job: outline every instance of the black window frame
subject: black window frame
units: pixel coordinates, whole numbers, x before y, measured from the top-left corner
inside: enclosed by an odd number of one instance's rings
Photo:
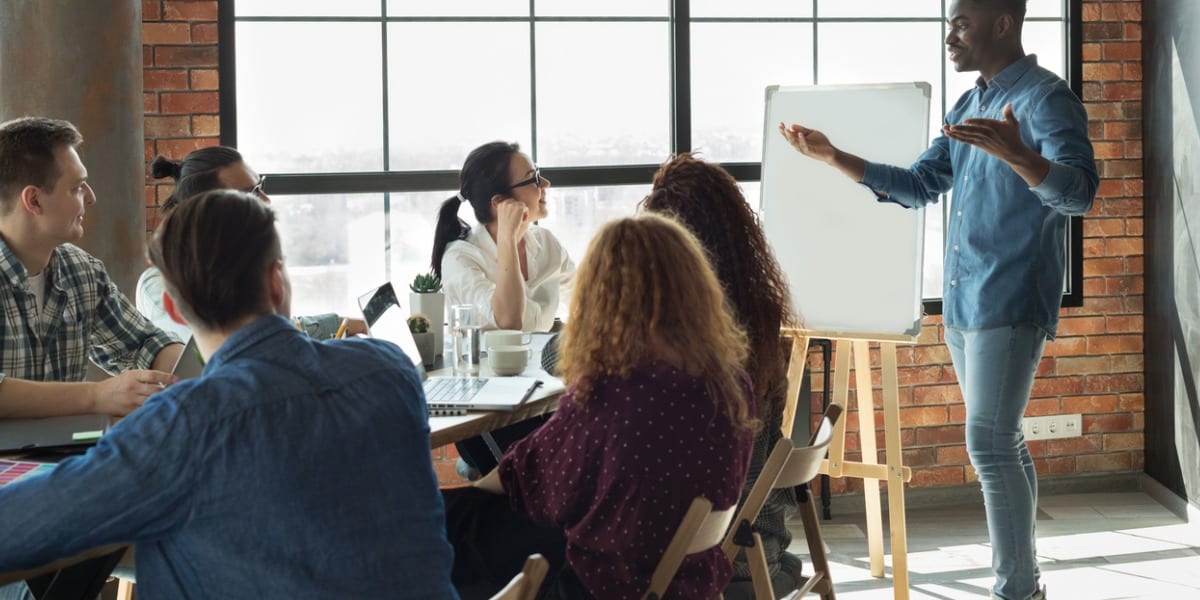
[[[438,21],[514,21],[531,23],[531,44],[536,23],[559,21],[615,21],[666,22],[670,23],[671,105],[671,153],[692,149],[691,112],[690,31],[691,23],[762,22],[810,23],[813,29],[814,80],[818,82],[818,23],[853,22],[931,22],[932,18],[834,18],[818,16],[818,0],[813,0],[813,16],[790,18],[690,18],[690,0],[669,0],[669,14],[665,17],[541,17],[535,16],[492,18],[400,18],[387,16],[387,0],[381,0],[381,17],[243,17],[235,20],[235,0],[218,2],[218,46],[220,138],[222,144],[237,147],[236,21],[324,22],[333,21],[379,22],[382,30],[384,172],[270,173],[270,194],[338,194],[383,193],[386,212],[390,193],[399,193],[456,190],[458,171],[389,171],[388,149],[387,24],[395,22]],[[545,168],[543,173],[559,187],[635,185],[648,183],[658,164]],[[1066,79],[1076,95],[1082,99],[1082,0],[1064,0]],[[1083,306],[1083,216],[1072,216],[1068,225],[1066,289],[1062,304],[1065,308]],[[735,162],[721,164],[740,182],[760,182],[761,162]],[[942,299],[924,299],[924,313],[929,316],[942,314]],[[537,161],[536,120],[536,97],[534,93],[531,156]],[[943,1],[941,23],[943,38],[946,32],[945,9]],[[536,65],[532,65],[531,86],[536,86]],[[1031,18],[1027,21],[1060,21],[1056,18]],[[941,115],[948,109],[943,91]],[[943,61],[942,82],[945,91],[946,67]],[[529,0],[531,16],[535,0]],[[535,48],[530,62],[537,59]]]

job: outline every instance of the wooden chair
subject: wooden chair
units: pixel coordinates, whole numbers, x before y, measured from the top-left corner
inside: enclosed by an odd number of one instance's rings
[[[752,527],[768,495],[773,489],[797,487],[801,515],[813,566],[813,575],[802,579],[794,597],[798,598],[810,592],[818,592],[823,600],[834,600],[835,596],[815,505],[807,484],[815,477],[831,443],[834,427],[842,412],[842,407],[832,403],[826,411],[820,427],[811,438],[807,447],[795,448],[789,439],[781,439],[775,446],[722,545],[722,549],[732,561],[739,550],[745,550],[754,588],[756,600],[776,600],[760,536]]]
[[[492,600],[534,600],[537,595],[549,568],[549,562],[541,554],[534,554],[528,557],[522,570],[501,590],[490,599]]]
[[[711,501],[699,496],[693,501],[671,540],[652,575],[650,585],[642,600],[658,600],[663,596],[686,556],[710,549],[720,544],[724,538],[735,511],[736,507],[713,513]]]

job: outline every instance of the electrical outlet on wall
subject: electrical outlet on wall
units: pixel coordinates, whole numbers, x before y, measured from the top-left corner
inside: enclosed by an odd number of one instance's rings
[[[1023,419],[1022,426],[1026,441],[1045,439],[1057,439],[1081,436],[1081,414],[1069,414],[1067,415],[1053,415],[1034,417],[1027,417]]]

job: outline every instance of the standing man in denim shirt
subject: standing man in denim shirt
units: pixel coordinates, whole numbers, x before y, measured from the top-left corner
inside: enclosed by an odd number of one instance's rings
[[[457,598],[449,580],[453,553],[445,535],[444,512],[429,454],[429,429],[421,383],[411,361],[395,346],[372,338],[314,342],[289,322],[290,288],[271,209],[255,197],[235,191],[217,191],[182,204],[164,220],[151,243],[150,256],[167,281],[166,311],[191,326],[205,366],[202,377],[171,385],[118,424],[85,455],[64,460],[51,473],[0,488],[0,571],[33,567],[95,547],[126,541],[135,543],[139,592],[151,598]]]
[[[945,42],[957,71],[980,71],[976,87],[965,93],[945,117],[942,133],[912,166],[906,169],[873,163],[835,148],[823,133],[797,125],[780,125],[781,133],[803,154],[821,160],[874,190],[881,200],[915,208],[938,200],[939,194],[955,189],[946,241],[944,305],[945,334],[967,409],[966,444],[983,489],[996,578],[992,597],[1007,600],[1042,599],[1034,536],[1037,489],[1036,473],[1020,428],[1045,340],[1055,335],[1064,274],[1064,237],[1068,216],[1086,214],[1092,205],[1098,181],[1084,107],[1062,79],[1037,65],[1035,56],[1025,54],[1020,40],[1026,0],[953,0],[948,10],[949,32]]]

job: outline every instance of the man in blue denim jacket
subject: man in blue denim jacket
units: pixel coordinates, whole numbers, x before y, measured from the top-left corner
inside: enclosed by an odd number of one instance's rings
[[[1055,336],[1064,274],[1064,238],[1068,216],[1087,213],[1099,185],[1084,107],[1062,79],[1037,65],[1035,56],[1025,54],[1020,40],[1026,0],[955,0],[949,6],[948,55],[958,71],[979,71],[981,76],[946,115],[941,136],[907,169],[873,163],[836,149],[823,133],[797,125],[780,125],[781,132],[801,153],[827,163],[874,190],[881,200],[915,208],[936,201],[941,193],[954,189],[946,240],[943,313],[946,337],[967,409],[966,444],[984,493],[996,578],[993,597],[1012,600],[1046,597],[1039,583],[1034,531],[1037,490],[1036,474],[1020,426],[1045,340]]]
[[[449,580],[453,553],[445,536],[444,511],[429,453],[429,430],[422,387],[413,365],[396,346],[378,340],[358,339],[316,342],[289,322],[290,289],[271,208],[249,194],[218,190],[184,204],[165,219],[151,243],[150,258],[167,278],[167,312],[190,325],[205,365],[202,377],[169,386],[119,423],[84,456],[66,459],[50,473],[0,488],[0,571],[33,567],[95,547],[122,542],[135,543],[139,592],[152,598],[457,598]]]

